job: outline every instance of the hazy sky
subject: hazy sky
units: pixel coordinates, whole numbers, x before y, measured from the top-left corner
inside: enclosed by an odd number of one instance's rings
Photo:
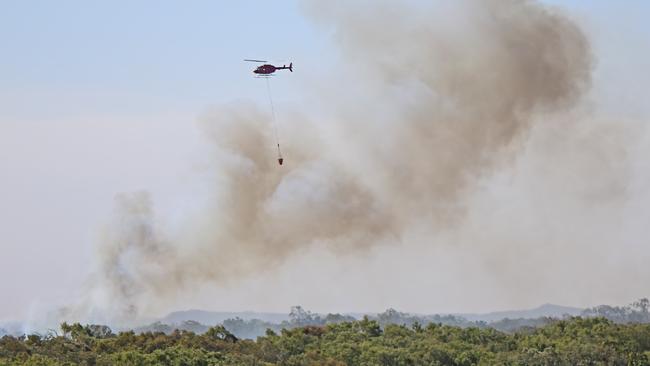
[[[305,113],[319,113],[309,107],[309,96],[303,95],[306,85],[318,79],[321,68],[331,70],[343,63],[325,28],[315,26],[303,14],[299,1],[178,2],[166,1],[0,1],[0,295],[0,320],[24,318],[77,296],[91,268],[98,231],[110,216],[116,193],[138,190],[151,191],[157,209],[172,223],[197,204],[191,192],[201,190],[207,148],[195,121],[212,106],[250,98],[266,108],[266,97],[263,81],[251,78],[252,65],[242,62],[242,58],[264,58],[295,63],[295,72],[272,80],[280,116],[284,105],[303,106]],[[519,299],[506,286],[495,292],[484,291],[480,271],[463,278],[457,268],[474,265],[479,256],[467,258],[463,251],[453,252],[442,262],[436,248],[414,253],[399,247],[383,247],[361,257],[338,257],[319,247],[293,257],[279,270],[223,287],[203,285],[197,293],[183,294],[168,310],[198,307],[219,310],[261,310],[284,311],[296,303],[317,311],[379,311],[390,306],[417,312],[484,311],[554,302],[583,306],[604,302],[624,303],[650,294],[647,284],[615,291],[575,294],[565,290],[553,291],[551,282],[545,282],[538,296]],[[647,122],[650,50],[650,3],[642,0],[612,1],[548,1],[566,9],[591,38],[596,61],[593,102],[606,115]],[[645,219],[650,220],[647,199],[635,209],[640,221],[618,235],[632,233],[639,260],[650,259],[638,235]],[[647,198],[647,175],[639,173],[633,184],[640,192],[636,198]],[[639,156],[631,162],[636,172],[648,171],[648,162]],[[504,184],[497,178],[494,198],[509,191],[507,173]],[[647,151],[647,135],[642,136],[639,151]],[[632,278],[628,280],[647,283],[648,278]],[[485,301],[470,300],[485,296]]]

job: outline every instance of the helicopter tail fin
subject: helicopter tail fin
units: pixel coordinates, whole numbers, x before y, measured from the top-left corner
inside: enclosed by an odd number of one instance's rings
[[[293,72],[292,65],[292,63],[290,63],[289,68],[290,72]]]

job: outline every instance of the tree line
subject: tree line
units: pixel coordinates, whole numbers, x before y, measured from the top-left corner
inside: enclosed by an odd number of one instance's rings
[[[185,321],[180,327],[156,323],[146,328],[115,333],[106,325],[61,324],[60,330],[19,336],[5,335],[0,338],[0,366],[11,365],[189,365],[331,365],[615,365],[650,365],[650,301],[641,299],[627,306],[617,307],[603,305],[584,310],[579,317],[524,319],[503,319],[495,322],[469,321],[461,317],[450,315],[417,316],[390,309],[382,313],[358,320],[348,315],[334,314],[321,315],[312,313],[298,306],[292,308],[288,320],[277,324],[258,320],[229,319],[219,325],[211,327],[192,321]]]
[[[268,329],[265,335],[253,340],[238,338],[222,325],[211,327],[203,334],[178,330],[167,334],[163,332],[145,332],[140,334],[130,331],[113,334],[108,327],[94,325],[62,324],[60,332],[19,337],[5,336],[0,339],[0,365],[143,365],[288,365],[479,365],[650,365],[650,324],[619,324],[604,318],[574,318],[554,321],[542,327],[511,333],[502,332],[493,328],[461,327],[436,323],[407,325],[389,324],[382,327],[381,322],[367,318],[360,320],[339,322],[322,326],[314,325],[282,330],[278,332]]]

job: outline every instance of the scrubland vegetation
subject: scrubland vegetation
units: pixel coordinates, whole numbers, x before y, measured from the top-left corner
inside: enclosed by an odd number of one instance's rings
[[[525,327],[511,334],[490,328],[450,326],[437,323],[404,325],[394,324],[381,325],[379,321],[368,319],[338,322],[320,326],[312,325],[282,330],[277,333],[269,329],[265,335],[254,340],[240,339],[221,325],[209,328],[204,334],[176,330],[168,334],[161,332],[146,332],[138,334],[130,331],[113,334],[109,327],[63,323],[59,332],[46,335],[6,336],[0,339],[0,365],[261,365],[650,365],[650,324],[638,323],[620,324],[602,317],[585,318],[576,317],[562,320],[554,320],[539,328]]]

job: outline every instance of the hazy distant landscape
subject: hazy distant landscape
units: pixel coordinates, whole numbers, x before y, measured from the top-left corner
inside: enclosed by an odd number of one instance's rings
[[[523,327],[538,326],[546,324],[553,319],[563,319],[575,316],[592,314],[592,310],[588,310],[549,304],[545,304],[537,308],[526,310],[496,312],[483,314],[446,314],[424,315],[404,313],[393,309],[389,309],[382,313],[373,313],[363,314],[355,313],[333,314],[315,314],[299,306],[293,307],[288,314],[272,313],[238,312],[213,312],[197,310],[193,310],[174,312],[151,324],[133,329],[137,332],[161,332],[169,333],[176,329],[201,333],[207,331],[210,326],[221,325],[238,337],[254,339],[265,334],[267,329],[279,332],[283,329],[288,329],[307,326],[320,326],[347,321],[362,320],[365,316],[372,320],[376,320],[382,325],[393,324],[411,326],[416,323],[423,324],[435,323],[453,326],[470,327],[489,327],[504,331],[511,331],[518,330]]]
[[[170,334],[176,331],[185,331],[201,334],[216,326],[222,326],[238,338],[255,339],[266,334],[268,329],[280,334],[281,330],[312,326],[322,326],[365,319],[376,321],[380,326],[393,325],[400,325],[411,327],[416,324],[426,325],[431,323],[466,328],[491,328],[504,332],[516,332],[532,328],[541,327],[560,320],[578,317],[588,318],[601,317],[620,324],[637,323],[650,323],[649,306],[648,300],[644,298],[626,306],[616,306],[602,305],[585,309],[548,304],[533,309],[523,310],[503,311],[481,314],[437,314],[429,315],[404,313],[394,309],[389,309],[381,313],[316,314],[297,306],[292,307],[290,313],[226,312],[191,310],[173,312],[151,323],[126,329],[104,324],[94,326],[108,328],[112,331],[132,331],[136,333],[161,333]],[[30,334],[25,332],[31,326],[18,322],[0,324],[0,336],[5,335],[20,337]],[[31,334],[47,334],[52,329],[42,329]]]

